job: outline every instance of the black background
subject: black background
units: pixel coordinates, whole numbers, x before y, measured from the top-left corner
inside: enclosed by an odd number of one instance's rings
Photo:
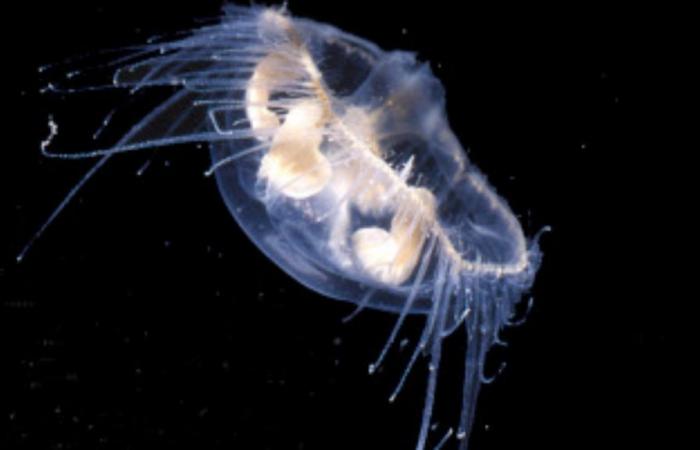
[[[417,435],[426,367],[420,366],[395,404],[386,401],[407,357],[407,350],[394,352],[381,372],[369,377],[366,367],[383,345],[395,317],[368,311],[346,326],[339,322],[353,307],[330,301],[297,285],[270,262],[238,231],[212,180],[201,176],[208,163],[207,151],[178,148],[118,157],[91,181],[19,266],[13,257],[91,163],[44,160],[37,149],[47,133],[47,116],[56,101],[37,94],[42,83],[36,67],[86,52],[141,42],[149,36],[195,27],[193,18],[217,16],[220,2],[122,1],[31,2],[5,10],[3,82],[2,222],[10,225],[3,234],[0,287],[0,449],[111,449],[412,449]],[[679,445],[685,392],[676,381],[685,364],[676,347],[679,298],[659,285],[651,252],[662,243],[648,240],[650,178],[641,109],[660,89],[639,79],[657,49],[664,19],[632,9],[585,6],[546,8],[494,6],[490,8],[439,1],[408,3],[291,1],[292,13],[330,23],[389,48],[416,50],[446,85],[449,121],[472,158],[519,215],[529,236],[546,224],[554,228],[543,240],[544,262],[534,287],[535,305],[525,325],[505,332],[510,347],[493,351],[490,363],[508,362],[506,370],[481,394],[472,443],[472,449],[537,448],[675,448]],[[440,380],[436,418],[440,435],[459,408],[462,335],[446,343],[445,373]],[[404,334],[414,342],[421,320],[410,320]],[[134,174],[149,157],[151,164],[141,178]]]

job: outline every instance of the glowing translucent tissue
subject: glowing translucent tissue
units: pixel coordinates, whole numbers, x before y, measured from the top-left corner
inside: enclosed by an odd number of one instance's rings
[[[370,372],[375,371],[392,345],[408,314],[425,315],[424,329],[393,395],[393,401],[421,353],[429,355],[428,385],[416,449],[423,450],[428,444],[443,339],[463,327],[466,345],[461,417],[431,445],[441,448],[454,435],[466,450],[480,384],[487,381],[483,374],[485,357],[503,327],[509,324],[524,292],[530,288],[541,257],[536,238],[528,242],[514,214],[469,161],[449,127],[445,114],[443,89],[426,64],[420,64],[410,52],[385,52],[374,44],[324,24],[292,17],[283,9],[227,6],[222,21],[196,29],[180,39],[155,41],[93,70],[108,70],[112,88],[125,88],[129,96],[142,95],[150,86],[171,90],[167,98],[125,133],[117,143],[83,153],[53,153],[48,142],[42,148],[47,156],[65,158],[101,157],[97,163],[75,187],[39,231],[38,236],[82,186],[113,154],[190,142],[208,142],[213,162],[207,174],[215,174],[222,197],[241,228],[272,261],[301,283],[333,299],[356,303],[357,309],[372,308],[397,314],[397,321]],[[69,77],[80,80],[80,70]]]

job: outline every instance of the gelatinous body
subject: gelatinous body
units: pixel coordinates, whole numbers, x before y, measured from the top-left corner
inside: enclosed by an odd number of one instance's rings
[[[376,362],[369,367],[371,372],[383,361],[408,313],[425,315],[425,327],[393,398],[421,353],[429,354],[429,379],[417,449],[427,446],[443,339],[462,326],[467,335],[462,410],[455,435],[466,449],[488,349],[498,340],[498,333],[513,318],[515,306],[532,283],[540,258],[536,240],[528,243],[514,214],[466,157],[445,116],[443,88],[426,64],[418,63],[412,53],[385,52],[373,44],[327,25],[292,17],[280,9],[227,7],[221,23],[197,29],[183,39],[148,45],[116,62],[112,85],[137,91],[150,86],[176,86],[175,93],[138,123],[114,146],[79,154],[46,154],[62,158],[102,157],[96,168],[116,153],[187,142],[208,142],[212,157],[211,168],[227,206],[243,230],[271,260],[304,285],[327,296],[396,314],[398,320]]]

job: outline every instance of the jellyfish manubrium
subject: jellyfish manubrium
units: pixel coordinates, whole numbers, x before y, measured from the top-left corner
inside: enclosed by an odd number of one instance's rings
[[[442,447],[453,434],[463,450],[467,448],[478,392],[485,381],[484,365],[487,352],[513,318],[516,305],[531,286],[541,259],[536,237],[528,241],[513,213],[466,156],[446,121],[444,89],[427,64],[419,63],[413,53],[382,50],[372,43],[325,24],[290,16],[284,8],[225,6],[222,20],[188,32],[182,37],[151,42],[97,67],[112,76],[107,88],[126,89],[130,96],[147,88],[166,87],[169,97],[139,120],[115,144],[80,153],[56,153],[48,138],[41,147],[47,157],[100,159],[66,197],[35,237],[39,235],[87,180],[115,154],[191,142],[207,142],[213,163],[206,174],[215,175],[222,197],[239,226],[274,263],[303,285],[328,297],[357,304],[355,313],[367,307],[396,314],[396,323],[370,372],[377,369],[392,346],[408,314],[425,316],[423,330],[391,399],[397,395],[414,365],[424,353],[429,360],[425,400],[416,448]],[[429,435],[443,340],[463,327],[466,345],[461,416],[439,440]],[[80,71],[73,71],[68,78],[79,78]],[[52,83],[47,91],[61,90]],[[58,126],[52,121],[52,138]]]

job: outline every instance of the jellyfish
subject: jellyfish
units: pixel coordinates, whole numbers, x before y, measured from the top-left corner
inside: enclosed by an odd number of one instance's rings
[[[167,98],[142,117],[114,144],[77,153],[56,152],[50,144],[59,127],[52,119],[50,136],[41,144],[46,157],[68,159],[97,158],[97,162],[72,189],[22,251],[19,260],[78,191],[111,158],[122,153],[195,142],[207,144],[212,160],[206,175],[214,177],[225,204],[240,228],[272,262],[301,284],[329,298],[355,304],[351,318],[366,308],[393,313],[397,319],[369,372],[381,366],[409,315],[424,316],[423,329],[389,400],[397,397],[415,364],[425,355],[428,369],[426,391],[415,449],[440,448],[454,435],[462,450],[467,448],[480,387],[491,380],[483,374],[487,354],[503,328],[513,322],[517,306],[532,285],[541,260],[537,235],[528,239],[515,215],[466,155],[445,117],[445,90],[428,65],[417,60],[415,53],[384,50],[371,42],[329,25],[291,16],[286,8],[226,5],[220,21],[204,25],[177,37],[151,41],[88,70],[110,72],[109,84],[78,89],[121,89],[133,94],[151,89],[168,89]],[[431,437],[431,423],[444,340],[462,328],[466,337],[461,413],[441,439]],[[54,83],[46,91],[71,92]],[[81,70],[69,73],[69,78],[80,78]]]

